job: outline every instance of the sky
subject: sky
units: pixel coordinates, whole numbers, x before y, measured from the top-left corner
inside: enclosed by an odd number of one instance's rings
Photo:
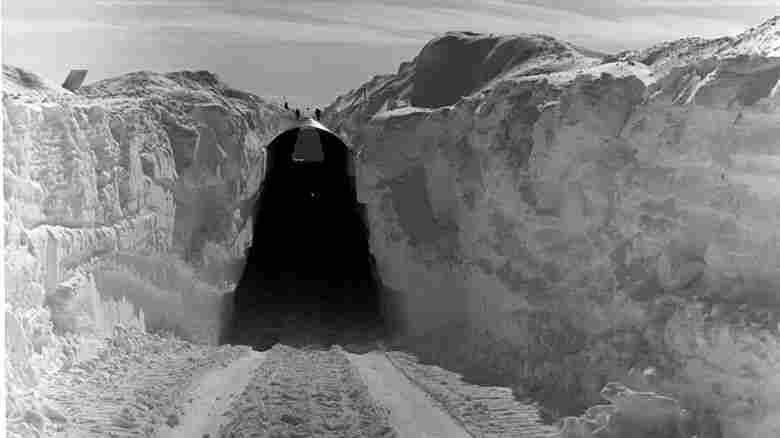
[[[490,0],[479,1],[445,0],[2,0],[2,62],[35,72],[56,83],[61,83],[71,68],[88,68],[87,83],[133,71],[210,70],[233,87],[268,97],[284,96],[296,106],[323,106],[376,75],[396,72],[401,62],[412,60],[427,41],[451,29],[505,34],[544,33],[595,50],[609,52],[646,47],[659,42],[690,36],[715,37],[736,34],[780,13],[780,0]]]

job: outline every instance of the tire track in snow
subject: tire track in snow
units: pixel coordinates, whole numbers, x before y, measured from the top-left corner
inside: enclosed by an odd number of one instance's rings
[[[384,354],[377,352],[372,352],[360,355],[347,353],[347,357],[357,368],[363,380],[367,385],[374,400],[390,411],[389,421],[402,438],[474,438],[462,426],[445,411],[439,408],[433,399],[424,391],[411,381],[392,364]]]
[[[207,373],[192,384],[188,392],[188,405],[182,408],[184,412],[180,417],[180,424],[174,427],[165,425],[157,432],[157,438],[187,438],[209,436],[216,437],[218,432],[230,419],[229,407],[244,390],[249,383],[256,368],[262,366],[266,353],[253,351],[225,367]]]

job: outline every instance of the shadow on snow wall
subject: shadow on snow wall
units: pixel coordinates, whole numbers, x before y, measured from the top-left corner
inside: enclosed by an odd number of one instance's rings
[[[233,344],[241,343],[263,348],[272,346],[287,332],[299,330],[314,319],[324,324],[308,330],[339,332],[364,323],[380,328],[383,324],[380,314],[379,281],[369,249],[365,207],[358,203],[355,184],[353,153],[334,133],[312,126],[299,126],[279,134],[267,148],[267,171],[256,206],[253,239],[243,274],[233,297],[234,305],[229,326],[225,330],[222,341]]]

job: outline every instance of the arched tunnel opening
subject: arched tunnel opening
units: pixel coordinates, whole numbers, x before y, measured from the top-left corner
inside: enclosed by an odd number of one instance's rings
[[[294,344],[344,345],[384,337],[385,325],[381,314],[380,283],[369,247],[369,231],[364,207],[357,199],[353,152],[340,138],[317,123],[310,121],[280,133],[267,147],[266,175],[255,207],[253,240],[242,276],[234,293],[231,321],[222,336],[223,343],[250,345],[259,349],[269,348],[279,342]]]

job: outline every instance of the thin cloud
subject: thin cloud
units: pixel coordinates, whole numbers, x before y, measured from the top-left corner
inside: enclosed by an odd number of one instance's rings
[[[413,38],[408,38],[392,32],[367,26],[346,24],[336,25],[329,25],[313,23],[305,23],[282,20],[232,16],[228,15],[212,16],[207,17],[170,20],[145,20],[139,24],[137,29],[152,32],[182,31],[189,32],[206,32],[228,36],[254,39],[304,43],[333,43],[356,42],[363,44],[412,44],[418,42]]]
[[[163,7],[167,8],[174,7],[213,7],[215,2],[201,1],[185,1],[155,0],[100,0],[95,2],[95,6],[110,7],[131,7],[135,8],[142,7]]]
[[[59,32],[68,29],[138,29],[160,36],[166,32],[205,32],[229,39],[250,38],[293,43],[344,43],[370,45],[421,45],[435,35],[451,30],[466,30],[497,33],[544,33],[598,50],[619,50],[631,46],[635,48],[685,36],[711,37],[737,33],[746,27],[744,23],[720,18],[692,17],[688,14],[664,13],[660,9],[673,6],[692,8],[708,5],[765,5],[768,0],[648,0],[606,0],[595,3],[576,0],[558,2],[553,6],[534,0],[519,2],[508,0],[485,0],[478,4],[462,1],[431,1],[420,4],[407,0],[381,2],[368,0],[353,4],[342,1],[296,1],[268,0],[261,2],[236,0],[228,2],[188,0],[100,0],[95,3],[106,10],[103,24],[94,20],[85,21],[74,18],[17,21],[10,23],[9,33]]]
[[[631,4],[632,7],[647,9],[658,8],[703,8],[732,7],[760,8],[769,7],[773,7],[777,8],[778,4],[777,0],[658,0],[638,1],[634,0]]]
[[[48,19],[26,20],[12,18],[3,20],[3,33],[14,35],[52,33],[56,33],[83,30],[91,30],[95,31],[104,30],[132,30],[129,26],[113,24],[105,22],[75,19]]]

